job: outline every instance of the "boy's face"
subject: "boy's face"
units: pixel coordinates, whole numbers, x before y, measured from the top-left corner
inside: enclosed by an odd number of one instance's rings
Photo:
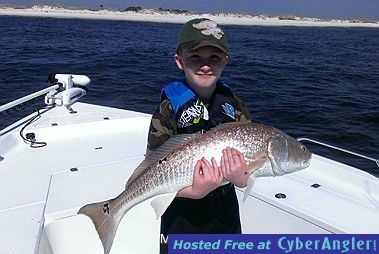
[[[205,46],[191,51],[179,50],[179,54],[175,54],[175,60],[178,67],[185,72],[186,79],[188,83],[192,88],[196,90],[200,88],[211,88],[215,87],[217,81],[220,77],[225,66],[228,60],[228,56],[221,50],[215,47],[211,46]]]

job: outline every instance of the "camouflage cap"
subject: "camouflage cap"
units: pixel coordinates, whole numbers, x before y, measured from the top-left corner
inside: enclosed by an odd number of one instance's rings
[[[188,51],[194,50],[206,46],[213,46],[218,48],[228,54],[228,46],[226,36],[224,32],[218,24],[213,21],[209,19],[204,18],[200,18],[191,20],[184,24],[179,33],[177,40],[177,52],[181,48]]]

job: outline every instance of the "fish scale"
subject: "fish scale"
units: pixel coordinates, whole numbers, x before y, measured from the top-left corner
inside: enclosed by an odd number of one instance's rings
[[[152,204],[158,217],[162,215],[180,190],[192,184],[195,164],[203,157],[210,161],[213,157],[219,165],[222,157],[222,150],[228,147],[234,148],[243,153],[248,168],[249,180],[244,199],[248,196],[257,177],[283,175],[303,169],[309,166],[311,154],[305,146],[286,134],[270,126],[248,122],[243,122],[223,124],[205,133],[189,134],[174,136],[148,156],[136,169],[126,184],[125,190],[116,198],[106,201],[83,206],[78,213],[88,215],[93,222],[104,247],[104,253],[109,253],[119,223],[126,212],[136,205],[150,198],[157,196],[158,198],[153,200]]]

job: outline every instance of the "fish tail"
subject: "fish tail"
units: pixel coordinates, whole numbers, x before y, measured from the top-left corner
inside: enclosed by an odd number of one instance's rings
[[[91,219],[94,224],[100,239],[103,245],[104,250],[104,254],[108,254],[109,253],[114,240],[117,228],[120,221],[122,217],[118,216],[113,213],[111,209],[113,200],[109,200],[104,202],[89,204],[82,207],[78,212],[78,214],[83,214],[87,216]]]

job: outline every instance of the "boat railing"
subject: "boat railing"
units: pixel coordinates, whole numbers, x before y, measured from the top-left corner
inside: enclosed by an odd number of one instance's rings
[[[59,88],[59,85],[54,85],[49,87],[31,94],[18,99],[8,103],[0,106],[0,113],[7,110],[22,104],[27,102],[38,97],[42,95],[44,95]]]
[[[379,159],[376,159],[362,154],[358,153],[345,149],[332,145],[322,142],[308,138],[303,137],[301,138],[297,138],[298,141],[304,141],[317,144],[323,146],[336,150],[342,152],[359,157],[365,159],[375,162],[378,168],[379,168]]]
[[[0,106],[0,113],[4,111],[10,110],[10,109],[28,102],[42,95],[45,95],[45,104],[49,106],[57,105],[58,106],[64,106],[68,108],[80,98],[85,95],[87,90],[85,87],[90,83],[90,79],[86,75],[60,74],[50,74],[46,81],[47,81],[54,85],[36,92]]]

